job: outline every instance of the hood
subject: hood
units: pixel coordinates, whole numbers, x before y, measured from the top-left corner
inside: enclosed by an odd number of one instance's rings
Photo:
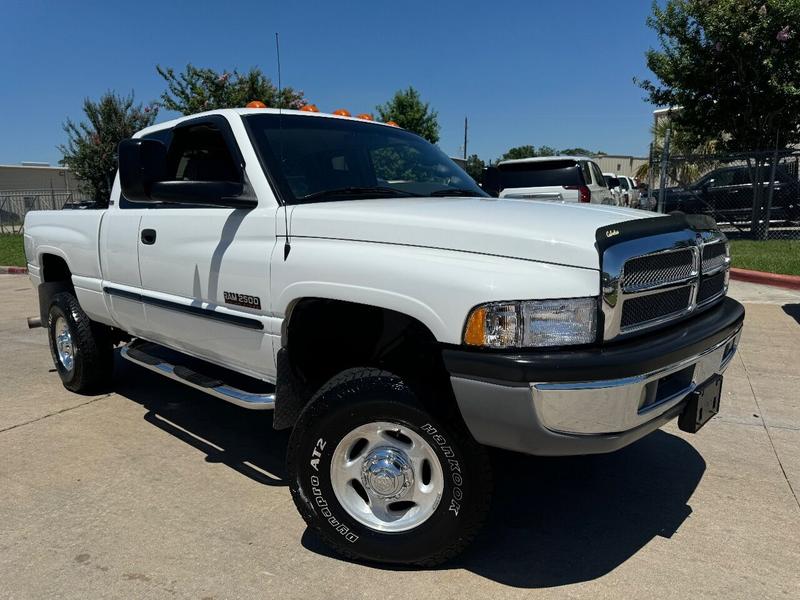
[[[293,237],[315,237],[407,245],[500,256],[593,269],[599,269],[599,259],[595,244],[595,232],[600,227],[634,219],[650,218],[655,215],[649,212],[601,205],[545,202],[505,198],[448,198],[434,197],[340,201],[293,206],[290,215],[290,232]]]

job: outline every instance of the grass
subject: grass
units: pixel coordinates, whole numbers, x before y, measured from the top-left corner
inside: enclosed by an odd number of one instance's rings
[[[790,241],[786,240],[753,241],[747,240],[732,240],[731,245],[732,267],[775,273],[794,275],[800,275],[800,240]]]
[[[0,234],[0,266],[26,266],[26,259],[23,247],[23,236],[15,234]]]

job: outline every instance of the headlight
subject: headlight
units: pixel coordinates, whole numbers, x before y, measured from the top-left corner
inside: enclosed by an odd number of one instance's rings
[[[596,297],[583,298],[492,303],[479,306],[473,309],[468,317],[464,335],[464,343],[468,345],[495,348],[560,346],[593,343],[596,339],[598,306]]]

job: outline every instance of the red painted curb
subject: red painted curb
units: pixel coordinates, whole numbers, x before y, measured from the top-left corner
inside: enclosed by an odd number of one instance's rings
[[[0,274],[27,274],[27,268],[23,267],[5,266],[0,266]]]
[[[736,280],[768,285],[800,291],[800,276],[779,274],[736,268],[730,269],[732,279]]]

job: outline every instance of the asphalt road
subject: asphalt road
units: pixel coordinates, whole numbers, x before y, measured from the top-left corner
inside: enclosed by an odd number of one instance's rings
[[[734,285],[731,294],[747,302],[748,317],[740,350],[726,376],[722,412],[697,435],[682,434],[674,424],[613,455],[559,459],[541,459],[494,452],[497,484],[490,522],[472,548],[455,562],[434,570],[393,569],[350,563],[331,555],[306,528],[294,508],[284,480],[285,434],[271,431],[270,415],[247,412],[120,361],[114,392],[91,398],[64,391],[51,364],[44,330],[27,330],[24,318],[37,312],[34,294],[26,277],[1,275],[0,280],[0,598],[373,598],[627,598],[646,597],[799,598],[800,590],[800,294],[745,284]]]

